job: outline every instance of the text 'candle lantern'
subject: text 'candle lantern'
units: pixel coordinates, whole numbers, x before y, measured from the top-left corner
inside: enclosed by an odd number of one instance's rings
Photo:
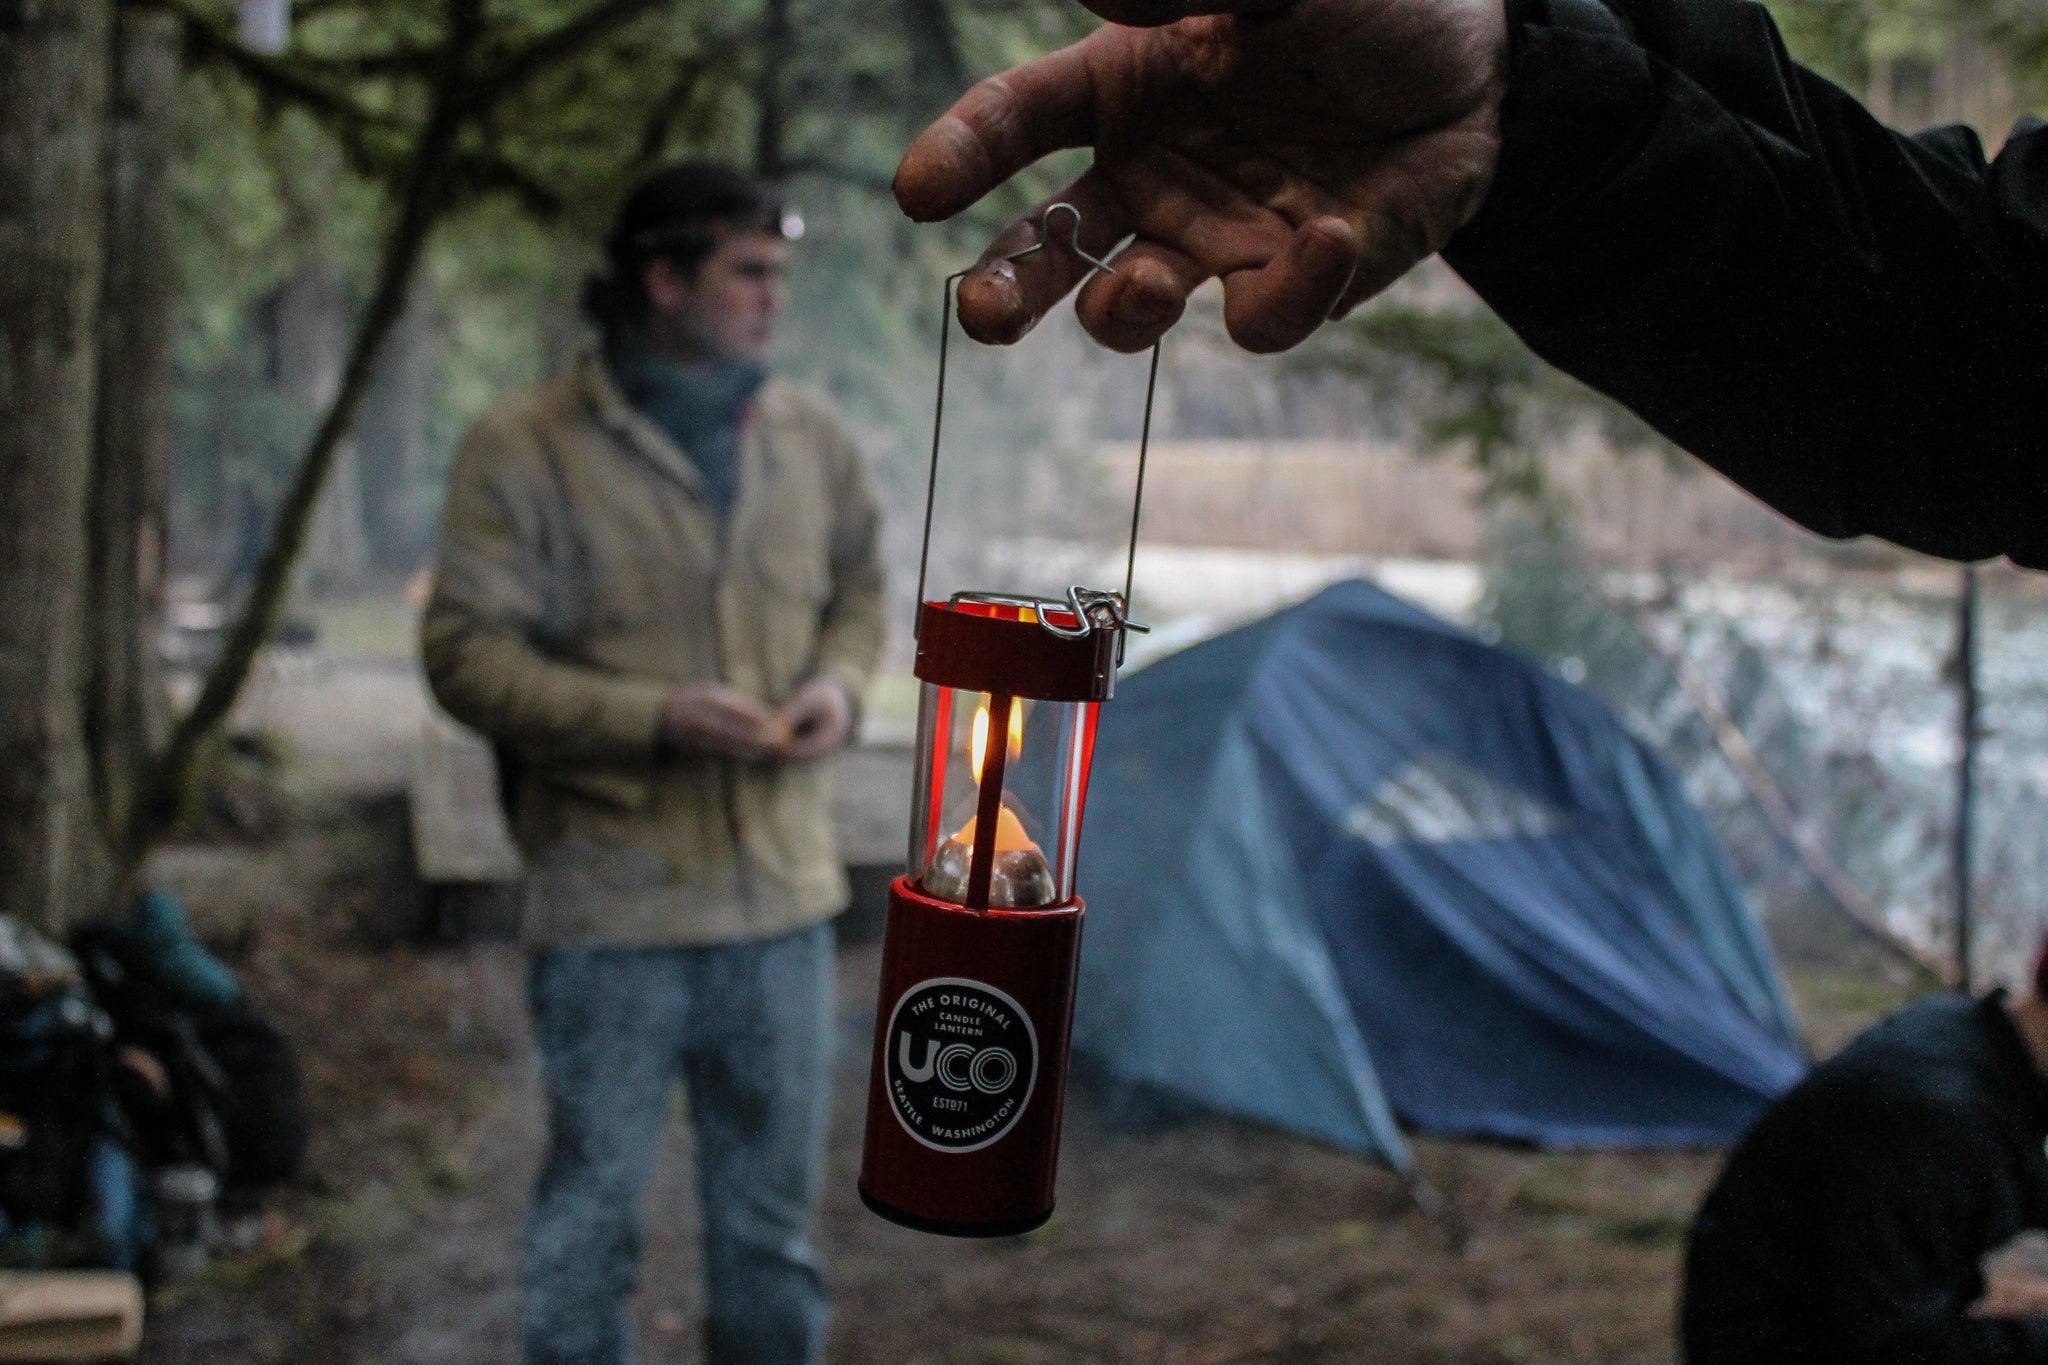
[[[1123,594],[1071,587],[1064,602],[976,591],[925,601],[921,567],[915,674],[922,684],[907,867],[889,891],[860,1186],[863,1202],[883,1217],[914,1228],[960,1236],[1006,1236],[1040,1226],[1052,1213],[1083,915],[1076,887],[1079,846],[1099,705],[1110,697],[1131,624],[1126,617],[1132,558]],[[1142,499],[1144,438],[1141,434],[1138,497]]]

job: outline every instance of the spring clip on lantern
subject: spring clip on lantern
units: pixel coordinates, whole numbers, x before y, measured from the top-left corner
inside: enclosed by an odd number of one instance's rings
[[[964,271],[945,280],[936,410],[918,595],[916,675],[922,686],[907,871],[890,886],[859,1192],[871,1211],[910,1228],[959,1236],[1008,1236],[1042,1225],[1052,1213],[1083,913],[1075,887],[1078,849],[1099,704],[1111,696],[1127,632],[1145,630],[1127,617],[1159,349],[1153,346],[1123,594],[1073,587],[1063,601],[966,591],[942,601],[924,600],[953,287]],[[1073,215],[1072,251],[1095,270],[1113,268],[1080,249],[1078,210],[1061,202],[1044,210],[1038,243],[1005,260],[1047,248],[1054,213]]]

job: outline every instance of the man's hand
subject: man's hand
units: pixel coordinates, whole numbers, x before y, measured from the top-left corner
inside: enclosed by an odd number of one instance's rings
[[[663,743],[673,752],[693,752],[757,760],[781,757],[791,735],[789,724],[770,708],[729,686],[713,683],[679,685],[670,692],[663,707],[661,723]]]
[[[816,678],[804,684],[775,714],[789,727],[790,737],[778,756],[791,761],[808,761],[821,757],[839,747],[850,735],[853,712],[852,703],[843,684],[828,678]]]
[[[1984,1296],[1968,1310],[1972,1316],[1997,1317],[2048,1317],[2048,1281],[2036,1276],[2012,1274],[1994,1274],[1988,1277]]]
[[[1181,316],[1188,293],[1212,276],[1224,280],[1226,322],[1233,339],[1252,351],[1281,351],[1386,286],[1437,249],[1479,209],[1498,157],[1508,37],[1501,0],[1083,0],[1113,23],[1066,49],[979,83],[910,146],[894,179],[899,205],[918,222],[949,218],[1052,150],[1092,146],[1094,166],[1058,196],[1082,212],[1081,247],[1097,257],[1134,234],[1111,274],[1098,274],[1083,287],[1076,308],[1086,329],[1106,346],[1130,352],[1150,345]],[[1069,248],[1063,214],[1048,249],[1006,264],[998,258],[1040,239],[1038,212],[1004,231],[958,289],[960,322],[975,339],[1006,344],[1019,338],[1090,270]]]

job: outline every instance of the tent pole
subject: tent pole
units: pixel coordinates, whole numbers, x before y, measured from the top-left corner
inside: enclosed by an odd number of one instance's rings
[[[1975,798],[1974,774],[1980,737],[1978,719],[1979,700],[1977,620],[1978,610],[1978,577],[1975,563],[1962,565],[1958,613],[1957,661],[1959,745],[1953,858],[1954,862],[1955,970],[1958,988],[1967,994],[1972,990],[1973,902],[1972,854]]]
[[[1445,1194],[1414,1168],[1410,1168],[1402,1172],[1408,1194],[1419,1212],[1443,1230],[1450,1250],[1459,1257],[1465,1254],[1472,1239],[1472,1229]]]

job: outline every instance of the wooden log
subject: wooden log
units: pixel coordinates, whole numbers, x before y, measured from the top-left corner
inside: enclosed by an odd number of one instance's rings
[[[481,737],[436,710],[426,719],[414,757],[409,792],[411,837],[416,872],[424,893],[424,919],[418,928],[427,941],[446,943],[502,940],[517,937],[523,860],[510,834],[501,804],[498,767],[493,750]]]
[[[417,874],[426,885],[516,882],[522,877],[522,861],[510,835],[500,803],[496,761],[490,746],[480,737],[437,712],[426,720],[415,753],[410,785],[412,833]]]
[[[135,1275],[112,1271],[71,1271],[63,1272],[0,1272],[0,1362],[77,1362],[132,1358],[139,1348],[144,1314],[143,1292]]]

